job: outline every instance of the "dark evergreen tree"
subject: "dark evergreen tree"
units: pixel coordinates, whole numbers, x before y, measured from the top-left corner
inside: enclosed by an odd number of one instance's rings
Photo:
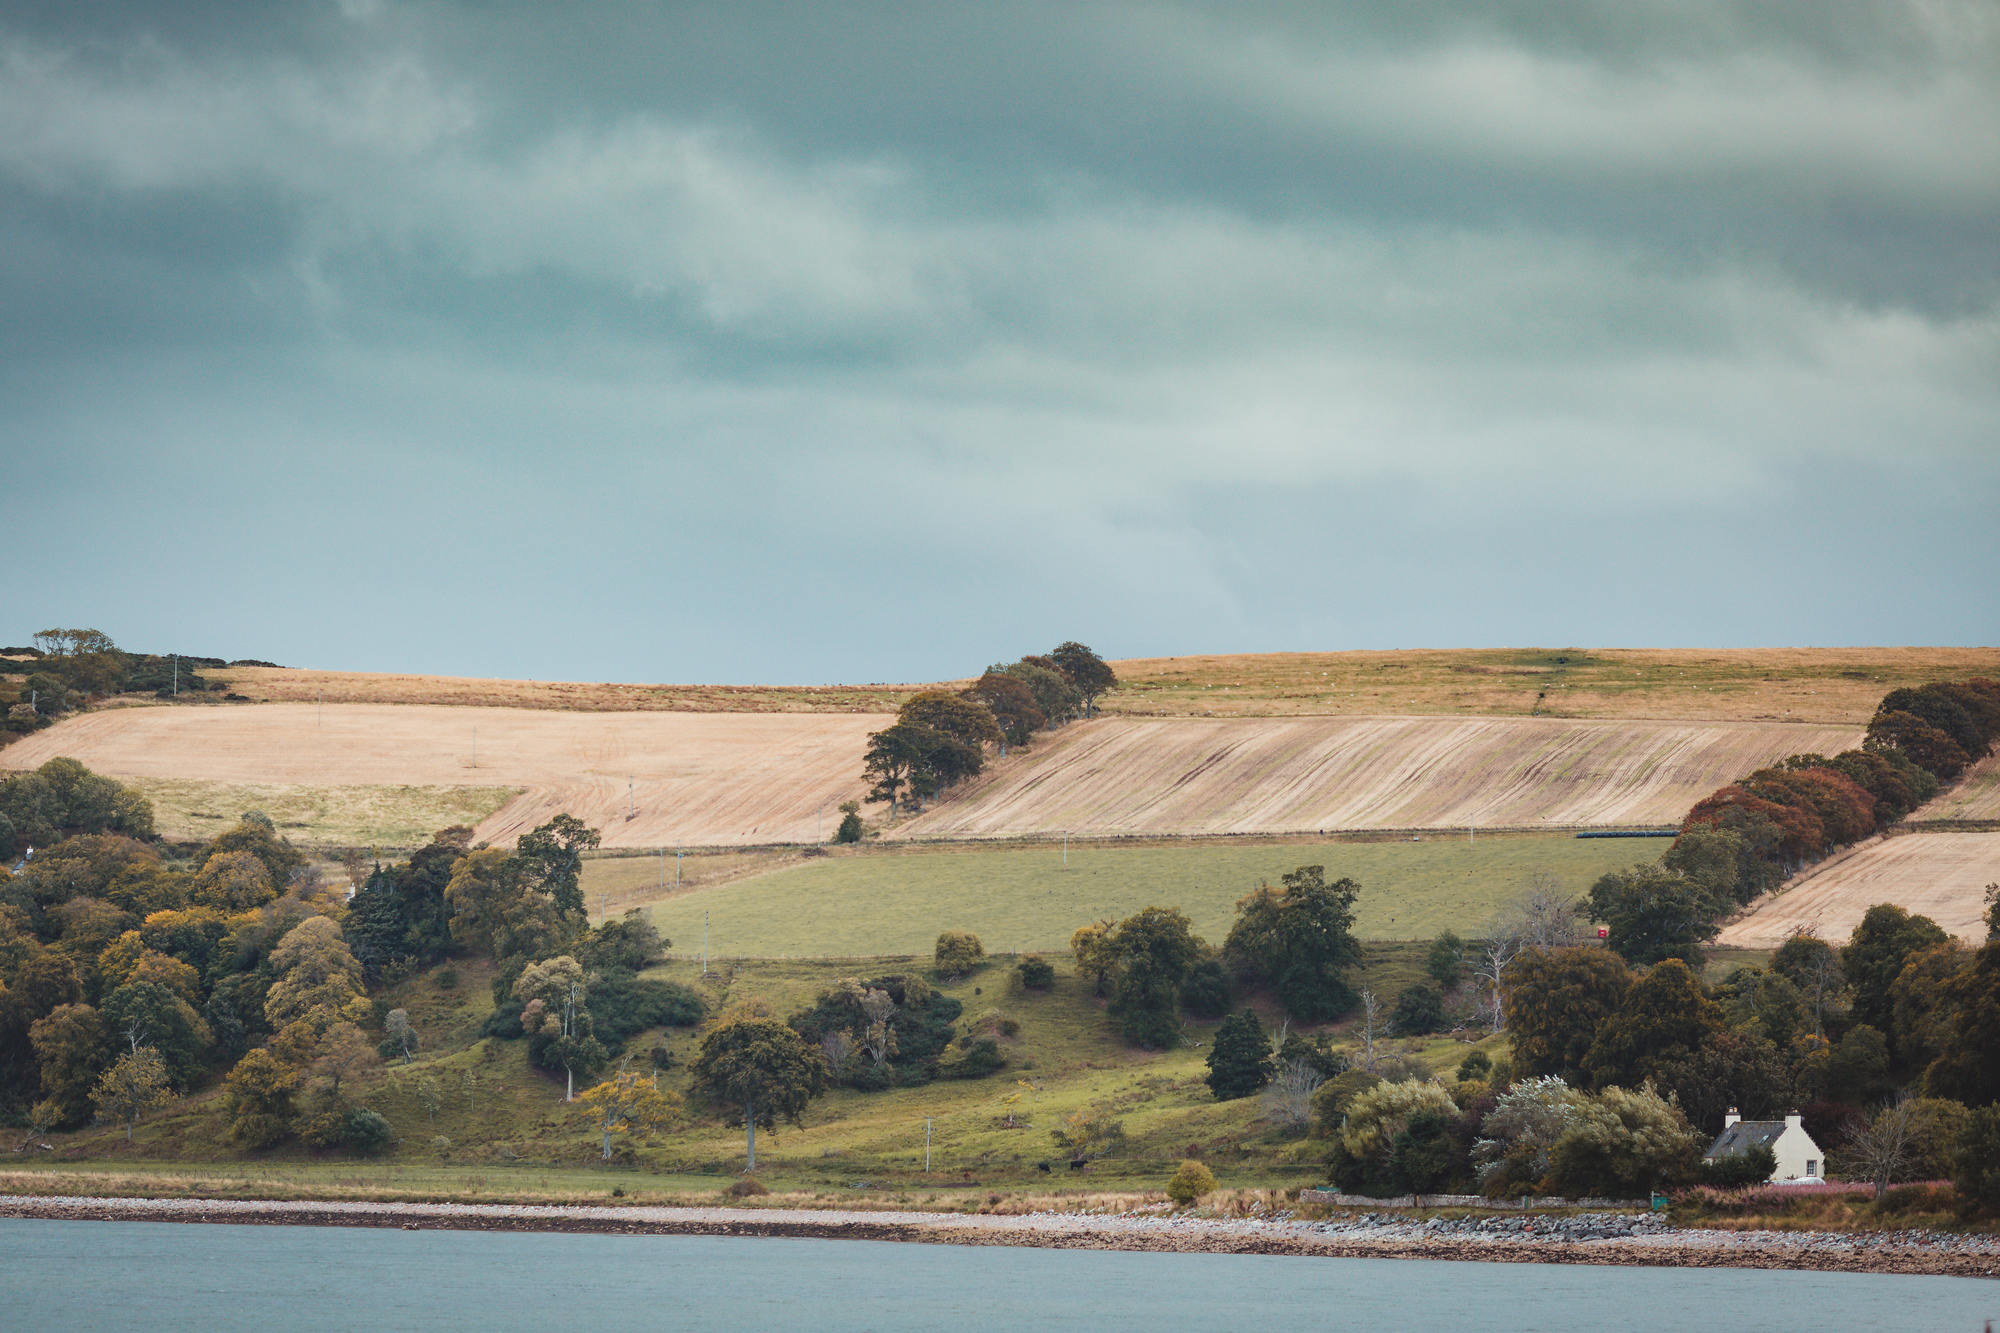
[[[1217,1100],[1231,1100],[1255,1094],[1269,1082],[1274,1072],[1269,1038],[1254,1012],[1246,1009],[1227,1017],[1218,1028],[1207,1061],[1207,1083]]]
[[[343,930],[350,949],[362,967],[365,981],[371,986],[380,984],[385,969],[409,955],[408,939],[409,925],[393,871],[378,865],[349,903]]]
[[[1442,994],[1434,987],[1421,982],[1404,989],[1399,995],[1392,1011],[1391,1020],[1392,1028],[1398,1035],[1409,1036],[1427,1035],[1440,1030],[1446,1023]]]

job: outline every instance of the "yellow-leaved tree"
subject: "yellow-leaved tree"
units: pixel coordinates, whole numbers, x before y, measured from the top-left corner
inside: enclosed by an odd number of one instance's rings
[[[672,1126],[681,1116],[683,1100],[678,1093],[657,1088],[657,1075],[651,1080],[642,1077],[622,1063],[612,1077],[586,1090],[578,1096],[577,1103],[595,1124],[602,1137],[602,1157],[608,1161],[611,1156],[612,1135],[624,1133],[652,1133]]]

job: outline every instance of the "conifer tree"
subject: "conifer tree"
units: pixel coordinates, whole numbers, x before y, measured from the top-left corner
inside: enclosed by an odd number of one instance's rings
[[[1262,1089],[1270,1080],[1274,1071],[1269,1038],[1254,1012],[1246,1009],[1226,1018],[1218,1028],[1207,1062],[1209,1071],[1206,1080],[1217,1100],[1229,1100],[1248,1096]]]

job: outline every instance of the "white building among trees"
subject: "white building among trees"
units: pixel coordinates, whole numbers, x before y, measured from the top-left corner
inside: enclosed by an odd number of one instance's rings
[[[1824,1177],[1824,1154],[1802,1125],[1802,1118],[1796,1111],[1779,1120],[1747,1121],[1740,1118],[1734,1107],[1724,1117],[1723,1131],[1703,1156],[1710,1161],[1740,1155],[1757,1146],[1770,1148],[1777,1165],[1769,1180],[1778,1184],[1817,1182]]]

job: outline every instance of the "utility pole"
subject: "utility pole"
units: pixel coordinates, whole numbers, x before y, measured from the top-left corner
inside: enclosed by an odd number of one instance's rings
[[[1468,834],[1468,843],[1469,847],[1475,844],[1476,824],[1476,813],[1469,817]]]
[[[173,676],[173,685],[172,690],[174,697],[178,697],[178,663],[177,654],[170,654],[170,659],[172,664]]]
[[[702,976],[706,977],[709,973],[709,909],[704,909],[704,936],[702,960]]]
[[[1065,870],[1067,867],[1067,848],[1069,836],[1066,830],[1063,835],[1062,864]]]
[[[317,691],[316,714],[315,723],[316,727],[321,725],[323,718],[323,688]]]
[[[815,846],[823,846],[823,815],[824,805],[822,801],[816,809],[815,826]]]
[[[681,886],[681,861],[683,854],[683,850],[677,846],[676,853],[674,888],[677,893]]]
[[[932,1117],[926,1117],[925,1173],[930,1174],[932,1167],[932,1157],[931,1153],[932,1137]]]
[[[628,822],[636,816],[634,790],[635,778],[628,776]]]

